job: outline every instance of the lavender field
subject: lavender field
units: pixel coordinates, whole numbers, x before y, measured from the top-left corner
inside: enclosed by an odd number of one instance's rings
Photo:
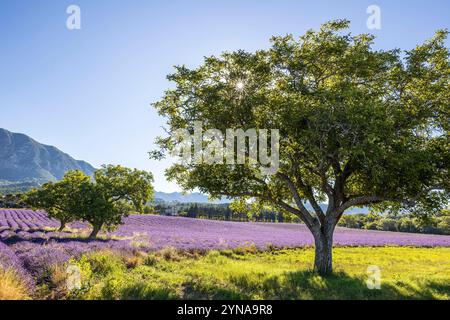
[[[55,232],[59,225],[58,221],[47,217],[45,212],[17,209],[0,209],[0,241],[10,245],[39,244],[60,244],[68,247],[77,245],[81,247],[115,247],[119,248],[134,247],[150,250],[170,246],[181,249],[224,249],[253,244],[260,248],[270,245],[277,247],[299,247],[313,244],[313,239],[306,227],[300,224],[235,222],[193,219],[189,218],[148,215],[131,215],[123,220],[123,224],[115,231],[109,233],[105,232],[99,240],[89,241],[84,238],[90,228],[86,223],[78,222],[73,223],[63,232]],[[421,247],[450,246],[450,236],[377,231],[341,228],[336,229],[334,240],[336,246],[384,246],[388,245]]]
[[[191,219],[189,218],[148,215],[132,215],[124,219],[124,223],[116,231],[109,233],[103,233],[99,239],[90,241],[85,238],[90,229],[87,224],[79,222],[73,223],[63,232],[55,232],[60,223],[55,220],[48,218],[44,212],[28,210],[8,210],[0,209],[0,240],[19,255],[34,255],[33,251],[38,251],[43,256],[47,251],[57,259],[59,254],[64,259],[87,251],[110,248],[120,250],[139,250],[148,251],[170,246],[180,249],[224,249],[250,245],[254,245],[262,249],[269,245],[277,247],[296,247],[313,245],[313,238],[305,226],[297,224],[249,223]],[[441,246],[450,247],[450,236],[415,234],[406,233],[337,228],[334,239],[336,246],[383,246],[392,245],[399,246],[432,247]]]
[[[132,255],[138,252],[155,250],[169,246],[181,249],[225,249],[254,245],[262,249],[270,245],[276,247],[299,247],[313,245],[313,239],[309,232],[303,225],[293,224],[250,223],[201,220],[187,218],[146,215],[132,215],[124,219],[123,224],[116,231],[109,233],[105,232],[96,240],[89,240],[85,237],[89,234],[90,228],[87,224],[79,222],[73,223],[63,232],[56,232],[60,222],[48,218],[44,212],[28,210],[8,210],[0,209],[0,268],[13,268],[32,291],[35,284],[33,280],[43,278],[51,266],[67,262],[72,258],[79,258],[83,253],[106,249],[117,251],[122,255]],[[450,236],[412,234],[339,228],[335,231],[335,246],[371,246],[450,247]]]

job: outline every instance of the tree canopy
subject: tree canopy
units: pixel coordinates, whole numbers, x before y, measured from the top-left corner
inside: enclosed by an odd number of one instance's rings
[[[96,237],[99,231],[104,227],[112,229],[121,223],[123,217],[129,214],[133,209],[142,213],[143,207],[153,196],[154,192],[152,184],[153,180],[152,174],[144,171],[109,165],[95,171],[93,180],[89,176],[78,170],[68,172],[60,182],[45,184],[42,188],[30,191],[26,200],[33,207],[46,210],[50,216],[61,221],[61,231],[66,223],[77,220],[83,220],[88,222],[94,227],[89,237]]]
[[[50,218],[54,218],[60,221],[60,232],[64,229],[67,223],[75,221],[79,216],[79,196],[82,190],[83,185],[90,183],[90,177],[78,169],[66,173],[61,181],[54,183],[46,183],[39,189],[33,189],[27,193],[25,197],[28,204],[35,208],[42,209],[46,211]]]
[[[273,175],[262,175],[257,164],[249,163],[236,165],[178,162],[167,171],[168,178],[176,180],[186,191],[195,188],[211,195],[253,199],[299,216],[312,232],[316,240],[316,254],[315,269],[324,274],[331,272],[331,247],[334,228],[346,209],[355,206],[384,206],[392,209],[415,211],[422,214],[440,208],[448,201],[450,152],[449,134],[450,78],[449,50],[445,45],[447,30],[439,30],[431,39],[409,51],[373,49],[374,36],[367,34],[353,35],[347,31],[350,22],[344,20],[327,22],[317,31],[311,30],[299,38],[293,36],[273,37],[271,48],[250,53],[242,50],[205,58],[203,64],[193,70],[181,65],[167,78],[175,84],[174,88],[166,91],[162,99],[154,104],[159,113],[167,118],[168,136],[157,139],[160,149],[151,155],[156,158],[162,158],[178,146],[173,133],[182,127],[193,131],[194,121],[203,121],[204,130],[214,128],[223,132],[227,129],[279,129],[279,170]],[[326,211],[319,206],[320,202],[329,202]],[[307,201],[315,211],[309,212],[305,205]]]

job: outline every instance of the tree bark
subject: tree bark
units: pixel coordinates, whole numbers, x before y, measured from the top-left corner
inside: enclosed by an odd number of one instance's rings
[[[64,230],[65,226],[66,223],[62,221],[60,223],[60,229],[59,227],[58,232],[62,232]]]
[[[102,225],[95,225],[94,224],[93,229],[90,235],[89,236],[90,239],[96,238],[98,234],[102,227]]]
[[[332,257],[333,241],[334,223],[331,221],[326,221],[324,225],[320,229],[313,232],[314,237],[315,241],[315,254],[314,271],[323,276],[331,275],[332,271]]]

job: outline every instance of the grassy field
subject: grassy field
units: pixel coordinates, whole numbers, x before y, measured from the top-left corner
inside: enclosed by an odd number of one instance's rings
[[[90,253],[74,263],[81,267],[83,279],[83,288],[64,297],[67,298],[90,299],[450,299],[450,248],[364,247],[334,249],[334,262],[336,273],[332,276],[323,278],[310,272],[310,267],[313,260],[313,250],[309,248],[282,250],[263,252],[254,252],[252,248],[230,251],[211,251],[205,254],[182,253],[170,248],[151,255],[120,256],[107,252]],[[381,289],[368,290],[366,282],[367,278],[366,268],[370,265],[377,265],[381,270]],[[56,298],[64,298],[58,290],[58,272],[54,272],[52,285],[40,287],[41,295]]]

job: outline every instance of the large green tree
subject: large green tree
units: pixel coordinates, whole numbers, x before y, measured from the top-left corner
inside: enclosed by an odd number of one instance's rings
[[[185,190],[196,188],[213,196],[223,196],[257,200],[298,216],[313,233],[316,251],[314,267],[320,274],[332,273],[332,246],[335,227],[346,210],[355,206],[387,206],[399,210],[415,210],[424,214],[448,201],[450,152],[449,135],[449,74],[449,51],[445,44],[447,31],[438,31],[433,38],[411,50],[403,52],[397,49],[386,51],[372,49],[374,37],[368,34],[354,35],[347,32],[349,21],[340,20],[326,23],[317,31],[309,31],[298,39],[290,35],[272,38],[272,48],[251,53],[240,51],[223,53],[220,57],[207,57],[202,65],[192,70],[180,65],[168,78],[176,84],[154,106],[160,114],[168,119],[167,136],[158,138],[157,142],[161,148],[151,153],[154,158],[162,158],[177,147],[178,140],[173,133],[181,127],[192,131],[194,121],[202,121],[204,129],[216,128],[223,132],[227,129],[280,129],[280,166],[275,175],[261,175],[258,165],[202,164],[184,161],[177,163],[167,170],[168,178],[176,180]],[[324,202],[328,204],[326,210],[319,205]],[[308,210],[307,202],[313,210]]]

